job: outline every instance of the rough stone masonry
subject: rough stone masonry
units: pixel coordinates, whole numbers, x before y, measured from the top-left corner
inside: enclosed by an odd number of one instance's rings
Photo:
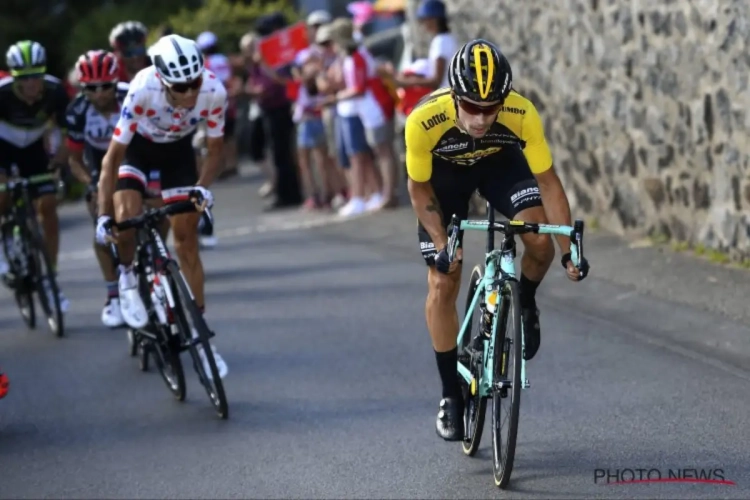
[[[566,186],[575,216],[596,217],[601,225],[622,234],[649,233],[727,250],[736,258],[750,257],[750,141],[750,96],[747,85],[750,74],[750,1],[744,0],[447,0],[453,30],[462,41],[482,36],[499,44],[514,68],[514,87],[533,101],[540,111],[558,170]]]

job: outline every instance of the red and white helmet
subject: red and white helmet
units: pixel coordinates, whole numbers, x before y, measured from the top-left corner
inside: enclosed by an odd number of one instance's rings
[[[118,81],[118,65],[116,56],[110,52],[99,50],[93,50],[87,52],[79,57],[76,66],[79,81],[81,84],[100,83],[113,83]]]

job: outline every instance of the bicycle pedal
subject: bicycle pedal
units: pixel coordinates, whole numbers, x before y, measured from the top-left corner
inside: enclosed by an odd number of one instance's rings
[[[523,384],[522,387],[524,389],[526,389],[530,388],[530,384],[528,379],[525,379]]]

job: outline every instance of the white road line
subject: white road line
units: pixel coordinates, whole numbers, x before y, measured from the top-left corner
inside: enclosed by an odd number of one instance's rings
[[[323,215],[305,220],[282,220],[274,221],[266,219],[262,219],[257,224],[250,226],[242,226],[220,230],[216,230],[216,236],[221,240],[228,238],[240,237],[254,234],[289,231],[329,225],[333,225],[357,219],[371,214],[363,214],[358,216],[348,217],[342,217],[336,214],[331,215]],[[58,260],[62,263],[68,261],[78,261],[91,259],[95,257],[93,249],[88,248],[79,250],[67,252],[60,252]]]

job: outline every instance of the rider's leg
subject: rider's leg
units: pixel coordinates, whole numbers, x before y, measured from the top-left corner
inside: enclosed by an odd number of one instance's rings
[[[157,145],[136,134],[127,149],[125,157],[118,171],[118,178],[113,199],[115,218],[117,222],[141,215],[143,208],[143,197],[146,191],[148,181],[147,174],[152,163],[159,161]],[[133,268],[133,261],[135,256],[136,236],[135,229],[117,232],[117,247],[120,263],[118,285],[119,289],[121,313],[126,323],[133,328],[143,328],[148,322],[147,312],[138,288],[138,281]]]
[[[494,171],[491,167],[483,168],[480,186],[480,191],[493,207],[507,217],[534,223],[547,223],[538,187],[525,158],[520,150],[510,149],[505,154]],[[525,359],[529,360],[534,357],[540,346],[540,330],[539,313],[535,300],[536,292],[552,261],[555,253],[551,237],[547,235],[526,234],[521,236],[524,249],[521,265],[520,285],[521,305],[524,324],[525,344]]]
[[[0,195],[0,217],[6,213],[9,208],[9,202],[8,194],[3,191]],[[0,275],[6,275],[9,271],[9,265],[5,257],[5,252],[0,248]],[[0,183],[4,183],[8,180],[4,170],[0,167]],[[1,240],[8,237],[6,235],[0,234],[0,244],[6,244]]]
[[[56,193],[50,193],[41,196],[35,200],[37,214],[39,219],[43,234],[45,245],[54,270],[56,270],[59,250],[59,222],[57,210],[57,202]]]
[[[426,322],[431,338],[442,385],[442,397],[436,425],[437,434],[444,439],[451,441],[463,439],[463,403],[459,376],[457,372],[457,337],[459,325],[456,303],[461,281],[461,265],[449,274],[439,273],[435,267],[435,257],[440,248],[436,248],[427,232],[419,224],[418,231],[421,252],[428,266],[428,292],[425,309]],[[468,201],[475,188],[476,179],[471,170],[453,165],[434,165],[431,182],[443,220],[443,225],[447,227],[453,214],[465,219],[468,209]]]
[[[199,252],[199,240],[198,221],[201,214],[193,212],[175,215],[171,217],[171,221],[175,248],[181,269],[195,298],[195,303],[201,310],[205,310],[204,283],[204,274]],[[162,197],[166,204],[185,200],[198,181],[198,174],[190,136],[171,144],[169,160],[174,167],[167,169],[162,169],[161,176]],[[228,372],[227,364],[213,347],[214,358],[221,378],[225,377]],[[210,378],[211,374],[205,354],[201,348],[200,353],[203,360],[204,370]],[[194,337],[198,333],[193,331]]]
[[[93,249],[101,271],[107,291],[107,299],[104,307],[102,311],[101,319],[104,325],[113,328],[120,326],[124,323],[120,309],[120,304],[117,271],[115,267],[112,255],[108,247],[100,244],[93,239]],[[87,207],[95,225],[97,213],[97,202],[95,197],[91,197],[93,198],[88,202]]]
[[[149,172],[147,189],[147,193],[143,200],[144,204],[147,208],[161,208],[164,204],[161,194],[160,170],[156,169]],[[159,228],[159,232],[163,240],[166,241],[169,235],[170,225],[169,219],[165,217],[160,223]]]
[[[60,234],[57,207],[57,182],[53,180],[32,184],[29,189],[29,194],[34,204],[41,229],[46,250],[51,262],[52,267],[50,271],[56,274],[58,267],[59,240]],[[42,139],[24,149],[20,150],[18,167],[21,175],[26,178],[37,175],[49,174],[48,167],[49,159],[45,148],[43,139]],[[60,282],[57,283],[60,306],[63,313],[69,309],[69,303],[62,292]]]

